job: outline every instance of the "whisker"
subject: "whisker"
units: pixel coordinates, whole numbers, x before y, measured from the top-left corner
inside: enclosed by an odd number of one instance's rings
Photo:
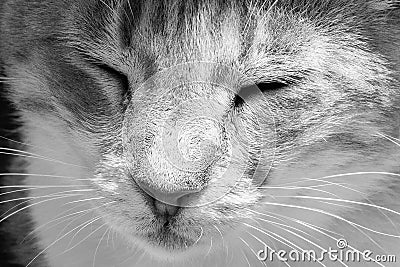
[[[115,244],[115,236],[118,234],[116,233],[118,232],[114,231],[111,238],[112,245],[115,250],[116,245]]]
[[[222,246],[225,247],[226,257],[228,257],[229,251],[228,245],[226,244],[222,233],[219,228],[215,225],[213,225],[214,227],[217,231],[221,237],[222,242]]]
[[[95,265],[97,253],[101,243],[105,236],[110,230],[110,228],[107,228],[104,233],[101,237],[99,242],[95,250],[93,258],[93,265],[91,266],[95,267]]]
[[[70,241],[67,246],[67,248],[70,247],[70,246],[77,235],[84,229],[93,222],[90,222],[86,224],[77,231],[72,237]],[[71,248],[66,250],[61,254],[63,254],[71,250],[75,247],[77,246],[75,246]],[[80,244],[79,242],[78,244]]]
[[[278,216],[279,216],[284,218],[285,216],[278,214],[277,214],[270,212],[266,212],[270,214],[263,213],[253,210],[252,210],[248,208],[243,208],[246,210],[252,213],[260,215],[271,218],[275,219],[282,222],[282,223],[286,223],[286,221],[277,217]],[[273,215],[268,215],[271,214]]]
[[[351,204],[355,204],[365,206],[371,207],[384,210],[391,213],[398,215],[400,215],[400,212],[384,207],[379,205],[366,203],[362,202],[349,200],[343,199],[337,199],[321,197],[303,196],[276,196],[276,198],[296,198],[305,199],[320,200],[327,201],[342,202]]]
[[[0,80],[18,80],[18,79],[6,76],[0,76]]]
[[[248,265],[248,267],[251,267],[251,265],[248,258],[243,249],[241,249],[241,251]]]
[[[274,240],[270,238],[272,237],[268,236],[267,235],[268,240],[274,247],[276,250],[277,246],[275,244]],[[260,226],[260,229],[264,228],[263,227],[260,222],[253,218],[248,218],[255,222]]]
[[[400,142],[400,140],[394,137],[381,133],[377,132],[378,135],[386,139],[400,147],[400,143],[397,142]]]
[[[44,224],[43,224],[30,232],[24,239],[43,228],[52,223],[60,220],[62,221],[49,228],[50,229],[62,223],[67,220],[63,220],[63,219],[67,218],[68,221],[69,217],[81,214],[83,213],[83,216],[87,214],[91,211],[101,208],[101,207],[115,203],[115,201],[111,201],[113,202],[109,202],[97,207],[92,208],[79,211],[75,212],[71,214],[65,215],[61,217],[56,218]],[[69,209],[63,213],[67,213],[72,210],[78,207],[73,207],[74,208]],[[60,232],[62,233],[66,228],[65,228]],[[77,206],[79,207],[83,205],[81,205]],[[73,219],[71,223],[74,221]],[[67,225],[67,226],[68,227],[70,224]]]
[[[293,187],[295,186],[287,187],[269,186],[263,186],[261,187],[257,187],[257,189],[277,189],[294,190],[307,190],[319,192],[323,193],[339,198],[336,194],[323,190],[318,189],[309,187]]]
[[[204,230],[202,226],[200,226],[201,232],[199,237],[193,245],[193,246],[197,244],[199,242],[203,235]]]
[[[1,214],[0,217],[0,218],[4,216],[10,212],[11,211],[25,204],[30,202],[30,200],[27,200],[22,202],[18,204],[17,204],[10,208],[6,211]]]
[[[24,173],[0,173],[0,177],[3,176],[31,176],[55,178],[59,178],[72,179],[79,181],[80,180],[84,180],[82,181],[88,180],[92,180],[90,179],[78,179],[77,177],[69,176],[51,175],[46,174],[42,174]]]
[[[290,229],[295,229],[293,230],[298,231],[311,237],[314,238],[314,237],[309,234],[305,232],[285,224],[282,224],[260,218],[258,218],[258,219],[274,225],[280,229],[281,229],[303,240],[310,244],[311,244],[318,248],[322,250],[324,250],[324,248],[312,241],[292,231],[285,228],[286,227]],[[322,265],[326,267],[323,263],[318,260],[316,259],[318,258],[313,257],[315,261]],[[339,262],[341,262],[339,258]]]
[[[12,213],[1,219],[0,218],[0,223],[4,222],[6,220],[17,213],[27,209],[33,206],[35,206],[46,202],[53,201],[59,199],[71,197],[77,196],[81,196],[83,194],[68,194],[70,195],[65,195],[54,198],[49,199],[37,202],[26,206]]]
[[[317,181],[326,183],[340,187],[357,193],[363,196],[364,199],[368,202],[373,205],[375,205],[372,201],[368,199],[367,194],[365,194],[365,193],[350,187],[343,184],[338,183],[334,183],[329,181],[318,179],[317,179],[306,178],[301,180],[305,181],[303,180],[312,181]],[[395,224],[382,210],[378,209],[379,212],[387,219],[400,235],[399,231],[396,225]],[[351,175],[357,174],[355,175],[364,174],[371,174],[371,172],[362,172],[360,173],[347,173]],[[396,176],[398,175],[394,173],[378,172],[380,174],[387,174],[396,175]],[[327,178],[336,177],[336,175],[332,176],[328,176],[322,177],[322,179]],[[340,174],[340,176],[342,175],[344,174]],[[297,183],[299,182],[295,182],[293,183]]]
[[[299,180],[292,182],[280,184],[282,186],[286,185],[297,184],[306,181],[322,181],[320,182],[327,180],[327,179],[344,177],[362,175],[375,175],[373,174],[380,175],[384,175],[400,177],[400,174],[389,172],[381,172],[375,171],[377,172],[352,172],[339,174],[324,176],[318,179],[308,178],[299,178]]]
[[[8,211],[3,212],[2,216],[1,214],[0,217],[2,217],[12,210],[29,202],[31,201],[29,200],[25,200],[27,201],[24,201],[16,205],[15,205],[7,210]],[[58,192],[56,193],[50,194],[53,196],[54,194],[54,196],[60,193]],[[81,193],[80,196],[83,196]],[[49,196],[51,195],[46,195]],[[65,203],[64,205],[66,205]]]
[[[311,179],[314,180],[321,181],[340,187],[349,190],[353,192],[355,192],[363,196],[364,199],[368,202],[373,205],[376,205],[370,200],[369,199],[365,193],[355,189],[348,186],[346,186],[342,184],[333,183],[329,181],[322,180],[316,179]],[[394,223],[382,210],[378,209],[378,210],[391,224],[394,228],[399,234],[399,231],[397,227]]]
[[[342,202],[346,202],[354,204],[358,204],[360,205],[364,204],[367,206],[373,207],[378,209],[381,208],[388,209],[386,208],[372,204],[370,204],[361,202],[345,200],[341,199],[335,199],[338,201]],[[386,250],[381,246],[373,239],[370,236],[360,229],[357,230],[359,231],[364,235],[371,241],[376,245],[383,250]],[[327,204],[334,205],[347,208],[351,208],[351,207],[344,205],[337,204],[335,203],[331,203],[326,201],[318,201]],[[365,227],[361,225],[356,224],[357,226],[367,230],[375,233],[384,234],[371,229]],[[323,199],[325,200],[325,198],[312,197],[302,196],[298,196],[301,198],[310,199],[314,199],[318,200],[319,199]],[[392,237],[395,237],[400,238],[400,236],[389,235]],[[326,199],[327,200],[329,201],[330,200],[334,201],[334,199]],[[389,210],[396,213],[398,213],[394,211],[389,209],[387,210]],[[386,234],[384,235],[388,235],[390,234]],[[392,222],[391,219],[390,222]]]
[[[323,201],[317,201],[320,203],[326,204],[328,205],[335,206],[343,208],[351,209],[353,207],[341,204],[334,203]]]
[[[86,187],[84,186],[79,186],[73,185],[71,186],[49,186],[35,187],[31,187],[23,189],[16,190],[10,191],[4,193],[0,193],[0,196],[7,195],[20,192],[35,190],[42,189],[46,189],[63,188],[69,188],[82,187]],[[92,188],[90,191],[94,191]],[[0,187],[1,190],[3,188],[1,187]]]
[[[62,218],[56,219],[49,222],[45,224],[40,227],[39,227],[27,234],[21,242],[22,243],[24,242],[27,237],[28,237],[36,231],[49,224],[55,221],[62,219],[63,217]],[[6,212],[5,211],[1,217],[5,215],[10,211],[16,207],[24,204],[30,201],[32,199],[25,201],[15,206],[10,209],[9,208]],[[44,197],[54,196],[58,196],[59,193],[57,193],[50,195]],[[70,211],[72,209],[69,209],[66,213]],[[83,196],[81,195],[74,195],[77,196]],[[55,226],[58,225],[57,223]],[[72,208],[73,209],[77,207]],[[94,209],[96,209],[95,207]],[[79,211],[78,213],[80,213]],[[71,215],[73,215],[72,213]],[[67,216],[63,216],[65,217]]]
[[[139,258],[137,258],[135,262],[136,264],[134,265],[139,266],[141,266],[138,264],[142,261],[146,254],[147,253],[143,252],[142,253]],[[128,257],[125,261],[121,263],[121,265],[131,259],[132,255],[131,257]]]
[[[301,221],[297,219],[286,216],[280,214],[269,212],[268,212],[280,217],[282,217],[299,224],[307,227],[313,229],[313,228],[307,226],[308,224],[308,223]],[[330,231],[326,229],[322,228],[324,231],[331,232],[341,237],[343,237],[343,236],[337,233]],[[337,260],[343,265],[347,267],[347,266],[344,262],[339,259]],[[266,215],[262,213],[250,210],[251,211],[257,214],[260,214],[264,216]],[[324,249],[316,244],[315,245],[315,246],[323,250]],[[298,229],[296,230],[301,232],[306,233]],[[328,235],[329,236],[335,240],[337,240],[337,239]],[[307,240],[307,242],[312,242],[311,240]],[[299,238],[303,239],[304,238],[299,236]],[[318,232],[323,233],[322,231],[318,231]],[[263,219],[261,218],[257,218],[261,220]],[[286,225],[286,227],[291,227],[287,225]],[[320,264],[321,264],[323,265],[324,264],[320,262]],[[270,215],[268,215],[266,216],[270,217]],[[277,223],[275,222],[270,222],[273,223]],[[314,227],[317,228],[321,228],[319,227]],[[287,229],[282,229],[285,230]],[[328,234],[323,234],[326,235]],[[310,225],[312,225],[311,223]]]
[[[264,230],[254,226],[247,223],[242,223],[246,226],[264,234],[274,239],[280,243],[289,247],[294,250],[299,250],[304,251],[304,249],[285,238],[281,236],[280,235],[268,230]],[[252,234],[249,232],[250,236],[251,235],[261,243],[266,246],[267,246],[266,243],[256,236]]]
[[[24,152],[24,154],[13,153],[11,152],[6,152],[0,151],[0,154],[19,157],[36,159],[43,160],[50,162],[57,163],[65,165],[83,168],[88,169],[88,167],[83,166],[70,163],[68,163],[58,160],[45,157],[41,156],[35,156],[35,154],[27,152]],[[0,148],[2,150],[10,151],[10,149],[8,149]]]
[[[323,176],[325,177],[320,178],[320,180],[323,180],[332,178],[345,177],[349,176],[364,175],[373,174],[382,175],[386,175],[400,177],[400,174],[389,172],[381,172],[375,171],[377,172],[361,172],[345,173],[333,175]]]
[[[307,188],[316,188],[327,187],[331,185],[332,184],[328,184],[326,181],[322,180],[323,184],[314,185],[310,186],[303,187],[299,186],[289,186],[287,185],[299,183],[298,181],[289,183],[281,184],[274,186],[263,186],[255,187],[255,189],[276,189],[285,188],[283,189],[290,188],[296,188],[300,189]],[[309,181],[319,181],[316,179],[306,179]],[[307,178],[302,178],[305,179]]]
[[[1,135],[0,134],[0,138],[4,139],[11,142],[24,146],[42,149],[49,151],[56,152],[60,152],[57,150],[46,147],[44,148],[40,146],[37,146],[23,142],[18,141],[5,137]],[[70,155],[65,153],[63,156],[67,156],[71,158],[72,159],[74,159],[75,158]]]
[[[359,230],[358,227],[360,227],[368,231],[385,236],[393,237],[396,238],[400,238],[400,236],[393,235],[374,230],[356,223],[352,222],[341,217],[337,215],[319,209],[306,207],[302,206],[286,204],[279,203],[265,202],[263,203],[265,204],[274,206],[278,206],[290,208],[295,208],[302,209],[319,213],[338,219],[347,223]],[[363,203],[366,204],[368,203]]]
[[[27,239],[36,232],[37,232],[41,229],[54,222],[59,221],[59,222],[55,224],[48,228],[46,229],[49,230],[69,220],[74,221],[74,218],[75,216],[80,214],[81,212],[74,212],[76,213],[69,214],[64,216],[60,218],[54,219],[46,223],[41,225],[28,233],[23,239],[20,243],[21,244],[23,244],[25,241]],[[82,217],[84,216],[80,216],[77,218]],[[86,212],[84,215],[87,214]],[[68,226],[70,225],[69,223]],[[81,211],[83,212],[85,211]],[[71,217],[73,218],[70,218]]]
[[[281,217],[294,222],[297,223],[300,221],[301,222],[305,223],[307,222],[304,222],[295,218],[290,217],[276,213],[270,212],[266,212],[268,213],[276,216]],[[308,224],[314,227],[322,230],[332,234],[336,235],[341,238],[345,238],[344,237],[343,235],[325,228],[314,225],[310,223],[307,223]],[[266,214],[254,211],[252,211],[260,215],[271,217],[271,215],[266,215]]]
[[[82,189],[84,190],[71,190],[54,193],[47,195],[35,197],[24,197],[12,199],[4,200],[5,201],[0,201],[0,204],[3,204],[16,201],[25,200],[31,200],[45,198],[61,195],[60,194],[72,193],[77,192],[82,192],[95,191],[92,189],[86,189],[88,190]]]
[[[224,238],[222,233],[219,228],[215,225],[212,226],[217,230],[217,232],[220,234],[221,238],[222,244],[224,247],[225,243]]]
[[[205,256],[206,257],[209,255],[212,249],[213,245],[213,240],[211,236],[210,241],[210,247],[208,251]]]
[[[81,244],[88,239],[94,234],[102,228],[108,225],[105,223],[104,223],[89,234],[83,239],[76,244],[72,247],[66,250],[65,250],[62,254],[68,253],[67,252],[72,250]],[[94,222],[92,222],[82,228],[86,228],[89,225],[93,223]],[[80,230],[82,230],[81,228]]]
[[[87,223],[88,222],[85,222],[73,229],[68,232],[61,237],[57,239],[51,243],[34,257],[26,266],[27,267],[28,267],[41,255],[45,252],[52,246],[58,242],[69,234],[71,233],[83,225]],[[90,221],[96,221],[102,218],[99,216],[95,218]]]
[[[0,147],[0,150],[3,150],[9,152],[18,153],[34,156],[41,158],[47,158],[47,157],[34,153],[18,149],[5,147]]]
[[[89,211],[87,212],[86,212],[74,218],[60,231],[56,237],[56,239],[62,235],[70,226],[71,225],[75,222],[79,220],[83,217],[89,214],[91,212]]]
[[[350,191],[357,193],[361,195],[367,200],[366,195],[365,193],[355,189],[349,186],[348,184],[344,183],[337,183],[329,181],[317,179],[308,179],[306,180],[313,181],[317,181],[326,183],[327,185],[331,185],[343,188]]]
[[[71,202],[67,202],[61,205],[64,206],[62,207],[66,206],[76,203],[75,201],[69,201]],[[91,199],[84,199],[79,202],[83,202],[91,200],[93,199]],[[82,204],[80,205],[87,205],[84,203]],[[78,206],[80,206],[79,204]],[[73,208],[75,208],[74,206]]]
[[[280,240],[277,239],[279,238],[276,238],[268,234],[262,230],[257,228],[254,228],[255,230],[260,231],[268,236],[269,236],[275,239],[279,242],[281,242],[281,243],[286,245],[292,248],[292,249],[297,251],[297,249],[295,249],[291,246],[286,244]],[[256,236],[249,232],[247,233],[250,235],[262,244],[264,245],[264,249],[266,247],[270,248],[266,243]],[[284,262],[285,265],[289,266],[288,263]]]
[[[256,259],[258,259],[258,255],[257,254],[254,250],[244,239],[239,236],[238,238],[249,248],[251,252],[255,255]],[[268,266],[267,265],[265,262],[261,261],[260,260],[260,264],[264,266]]]
[[[96,200],[104,199],[106,197],[96,197],[98,198],[93,198],[81,200],[73,201],[66,204],[62,204],[64,205],[78,203],[87,201]]]
[[[310,234],[303,231],[294,227],[290,226],[286,224],[279,223],[269,220],[268,220],[261,218],[256,218],[259,220],[270,223],[270,224],[277,225],[283,227],[287,227],[288,228],[299,232],[312,238],[316,238]],[[284,228],[280,228],[282,229]]]
[[[133,253],[125,258],[124,260],[119,262],[119,266],[122,266],[133,258],[135,258],[135,262],[136,262],[135,266],[139,266],[139,263],[143,258],[145,254],[145,252],[142,252],[139,257],[137,257],[141,251],[140,250],[136,248]],[[111,235],[114,236],[114,234]],[[115,247],[114,248],[115,250]]]
[[[108,232],[107,239],[107,247],[109,247],[109,243],[110,237],[111,229],[110,227]]]
[[[325,232],[317,229],[321,227],[314,227],[312,224],[304,222],[300,220],[295,219],[296,222],[315,231],[320,233],[332,239],[337,242],[339,239],[336,238],[330,235]],[[363,253],[355,248],[355,247],[348,245],[348,249],[349,248],[358,253]],[[385,266],[381,264],[374,259],[372,258],[370,258],[370,260],[376,263],[381,266]]]

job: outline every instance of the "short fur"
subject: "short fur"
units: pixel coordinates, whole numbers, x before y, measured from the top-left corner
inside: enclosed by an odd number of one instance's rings
[[[17,231],[13,240],[25,239],[11,247],[18,263],[33,266],[163,266],[263,266],[255,254],[266,245],[272,248],[321,250],[334,247],[339,238],[346,238],[351,249],[399,256],[400,236],[397,227],[400,222],[399,141],[400,24],[399,1],[369,0],[300,0],[252,1],[174,0],[152,1],[130,0],[42,0],[38,1],[6,0],[1,3],[0,60],[6,97],[16,109],[21,121],[22,151],[1,149],[1,153],[16,153],[26,157],[25,180],[18,176],[2,178],[5,186],[30,189],[18,192],[27,195],[4,194],[5,199],[29,200],[15,217],[6,205],[0,226],[7,231]],[[26,216],[33,234],[22,225],[18,216]],[[341,264],[326,259],[322,264],[333,267]],[[312,266],[303,262],[287,262],[292,266]],[[347,264],[365,266],[364,262]],[[274,261],[271,266],[284,264]],[[27,247],[35,249],[26,254]]]

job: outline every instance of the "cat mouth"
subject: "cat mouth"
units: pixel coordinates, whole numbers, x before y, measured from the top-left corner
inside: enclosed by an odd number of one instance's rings
[[[145,247],[158,256],[161,254],[178,256],[180,253],[184,253],[200,248],[203,243],[203,229],[188,217],[185,213],[186,207],[173,205],[162,201],[155,198],[148,193],[142,187],[138,187],[142,190],[143,196],[146,201],[151,214],[151,218],[146,225],[142,226],[137,236],[144,242]]]
[[[197,232],[192,229],[185,229],[180,225],[180,221],[176,218],[170,218],[160,217],[155,220],[151,230],[147,231],[147,233],[142,236],[147,242],[150,246],[154,248],[163,250],[170,253],[174,253],[185,252],[201,246],[202,242],[203,231],[199,229]]]

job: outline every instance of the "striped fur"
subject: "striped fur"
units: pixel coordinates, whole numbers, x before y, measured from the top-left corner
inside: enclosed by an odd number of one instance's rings
[[[399,3],[395,0],[270,0],[262,1],[164,0],[160,1],[124,0],[74,0],[50,1],[5,0],[0,5],[0,61],[4,74],[4,93],[15,108],[22,124],[20,131],[27,152],[48,158],[28,158],[25,173],[35,174],[16,182],[19,186],[61,186],[53,189],[31,190],[27,193],[32,199],[26,205],[34,228],[47,223],[63,212],[94,209],[93,213],[36,231],[36,250],[32,255],[22,254],[16,256],[21,264],[34,264],[54,266],[153,266],[157,263],[167,266],[184,266],[193,259],[194,266],[256,266],[261,264],[253,253],[275,240],[277,248],[285,247],[281,237],[309,250],[313,247],[304,232],[314,236],[322,247],[334,246],[335,241],[316,229],[324,228],[341,234],[356,248],[400,255],[398,237],[392,223],[400,224],[398,165],[400,52],[400,26]],[[140,184],[168,195],[182,191],[197,191],[184,199],[191,208],[181,208],[176,216],[168,221],[155,214],[153,202]],[[80,240],[89,237],[81,246],[61,253],[74,242],[65,237],[53,242],[69,230]],[[195,163],[191,164],[175,155],[180,144]],[[43,196],[52,193],[61,198],[39,204]],[[11,232],[15,226],[11,217],[1,226]],[[110,234],[117,245],[112,248],[105,244]],[[6,178],[3,184],[13,186],[15,179]],[[181,137],[173,140],[174,132],[184,131]],[[84,222],[99,230],[90,233]],[[290,262],[290,266],[310,266],[303,263]],[[70,190],[89,190],[60,193],[73,185]],[[205,122],[202,117],[212,118],[213,123]],[[327,260],[325,266],[337,266]],[[25,250],[22,243],[16,252]],[[355,231],[355,224],[363,226]]]

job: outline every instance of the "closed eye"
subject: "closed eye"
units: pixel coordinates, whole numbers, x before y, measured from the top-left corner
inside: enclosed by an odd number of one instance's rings
[[[255,84],[248,86],[242,87],[237,94],[234,101],[234,107],[238,107],[242,106],[245,102],[252,98],[257,98],[257,94],[260,98],[261,94],[266,93],[271,91],[275,91],[286,87],[288,84],[284,82],[267,82],[265,83],[261,83]]]
[[[121,90],[122,88],[124,92],[127,92],[129,89],[129,80],[127,76],[121,72],[108,65],[101,63],[95,63],[96,66],[102,71],[108,75],[113,79],[121,84]]]

